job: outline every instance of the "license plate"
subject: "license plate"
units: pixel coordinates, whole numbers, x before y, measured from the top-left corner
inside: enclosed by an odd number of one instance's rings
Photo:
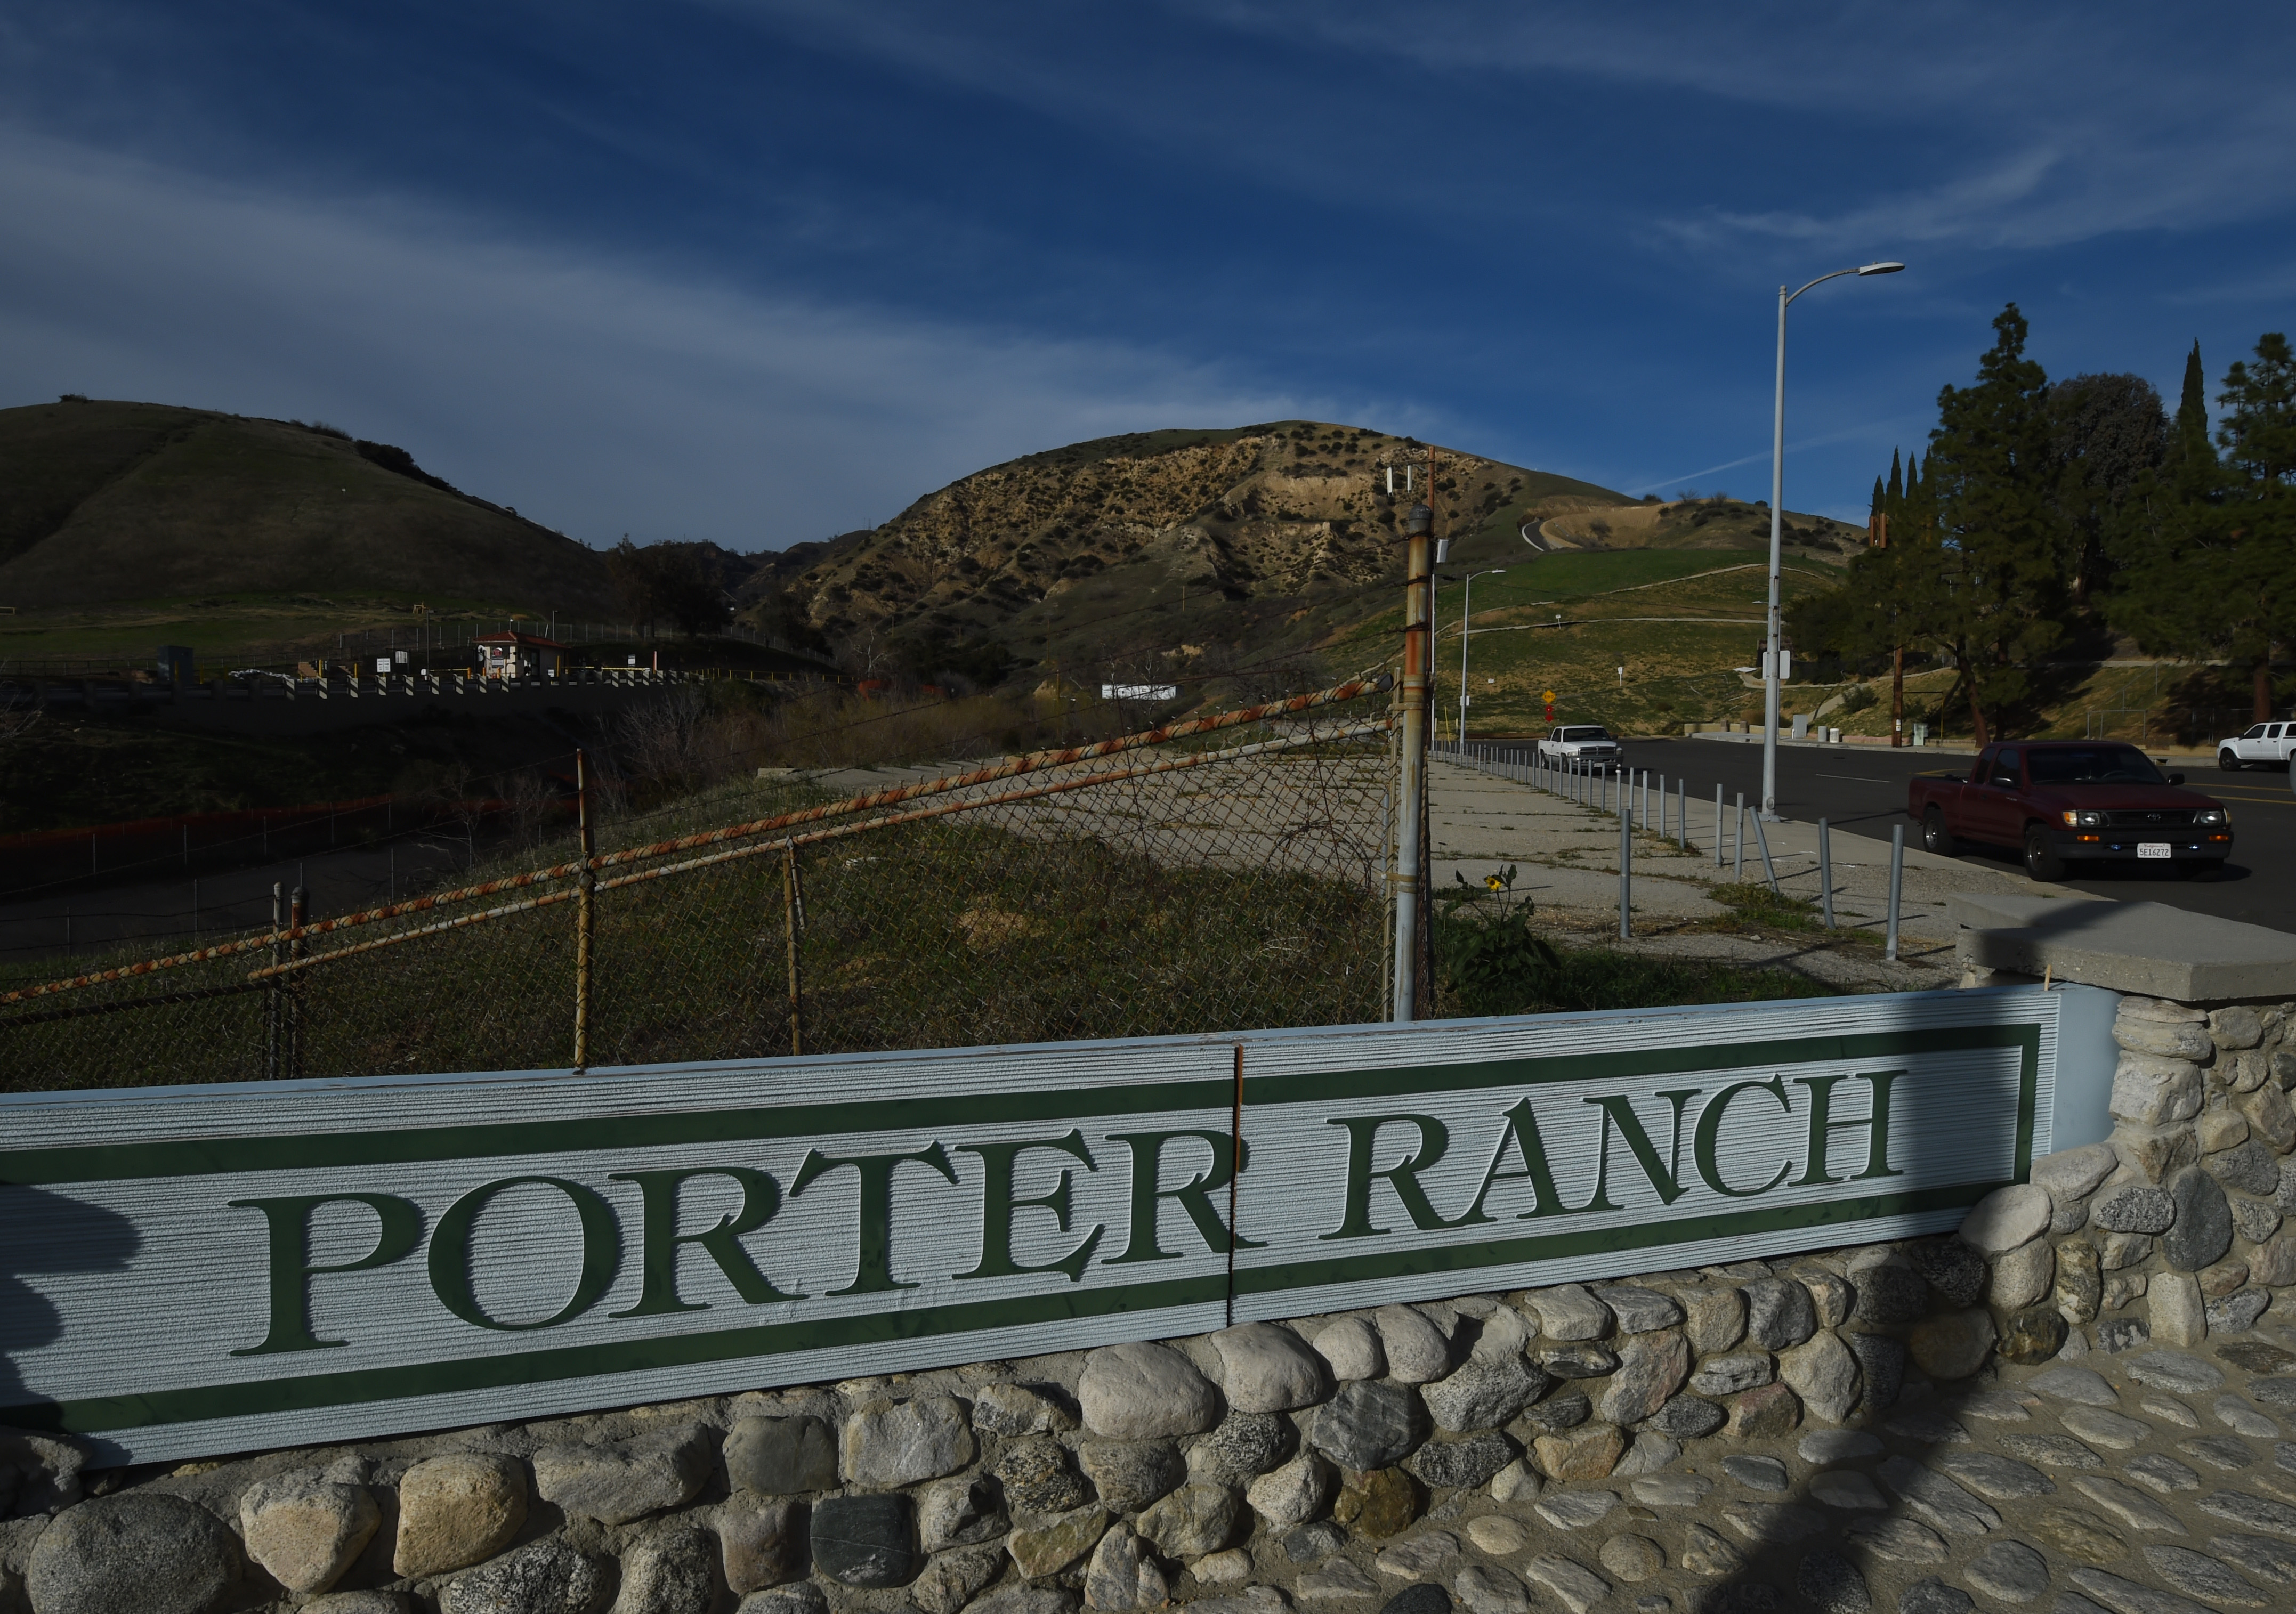
[[[2172,856],[2171,844],[2163,842],[2139,842],[2136,854],[2140,859],[2170,859]]]

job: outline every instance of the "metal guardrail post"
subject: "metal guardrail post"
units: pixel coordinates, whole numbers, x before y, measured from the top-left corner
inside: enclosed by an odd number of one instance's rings
[[[571,1069],[577,1075],[585,1071],[589,1061],[596,888],[594,831],[590,817],[586,752],[578,749],[575,754],[579,850],[583,864],[579,875],[576,918],[576,975]]]

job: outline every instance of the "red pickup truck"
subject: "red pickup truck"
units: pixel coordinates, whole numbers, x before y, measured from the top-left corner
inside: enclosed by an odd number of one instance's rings
[[[1962,840],[2021,850],[2030,877],[2044,881],[2062,877],[2067,863],[2120,860],[2166,861],[2184,878],[2220,868],[2232,850],[2233,836],[2227,807],[2196,791],[2185,790],[2182,773],[2163,774],[2137,748],[2115,741],[2007,742],[1984,749],[1964,780],[1943,774],[1917,776],[1909,782],[1908,813],[1921,826],[1923,846],[1935,855],[1952,856]]]

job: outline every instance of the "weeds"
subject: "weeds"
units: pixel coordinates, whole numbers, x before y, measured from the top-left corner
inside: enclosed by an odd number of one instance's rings
[[[1609,949],[1558,947],[1529,930],[1533,905],[1513,892],[1517,869],[1512,864],[1474,889],[1455,873],[1457,889],[1439,894],[1430,921],[1439,1014],[1475,1016],[1654,1007],[1689,1004],[1837,995],[1836,989],[1790,971],[1645,957]],[[1809,906],[1774,897],[1766,886],[1717,887],[1718,893],[1757,893],[1765,904]]]
[[[1819,903],[1775,892],[1765,882],[1718,883],[1706,888],[1705,895],[1730,910],[1726,916],[1710,922],[1708,928],[1726,931],[1754,930],[1818,935],[1860,943],[1874,943],[1876,939],[1860,929],[1839,927],[1828,932]]]

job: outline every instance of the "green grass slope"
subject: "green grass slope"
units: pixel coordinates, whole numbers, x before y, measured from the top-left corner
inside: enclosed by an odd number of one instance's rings
[[[223,594],[374,593],[487,600],[533,611],[607,616],[611,596],[601,557],[586,546],[424,475],[405,454],[301,425],[160,405],[108,401],[69,401],[0,411],[0,604],[31,610]]]

